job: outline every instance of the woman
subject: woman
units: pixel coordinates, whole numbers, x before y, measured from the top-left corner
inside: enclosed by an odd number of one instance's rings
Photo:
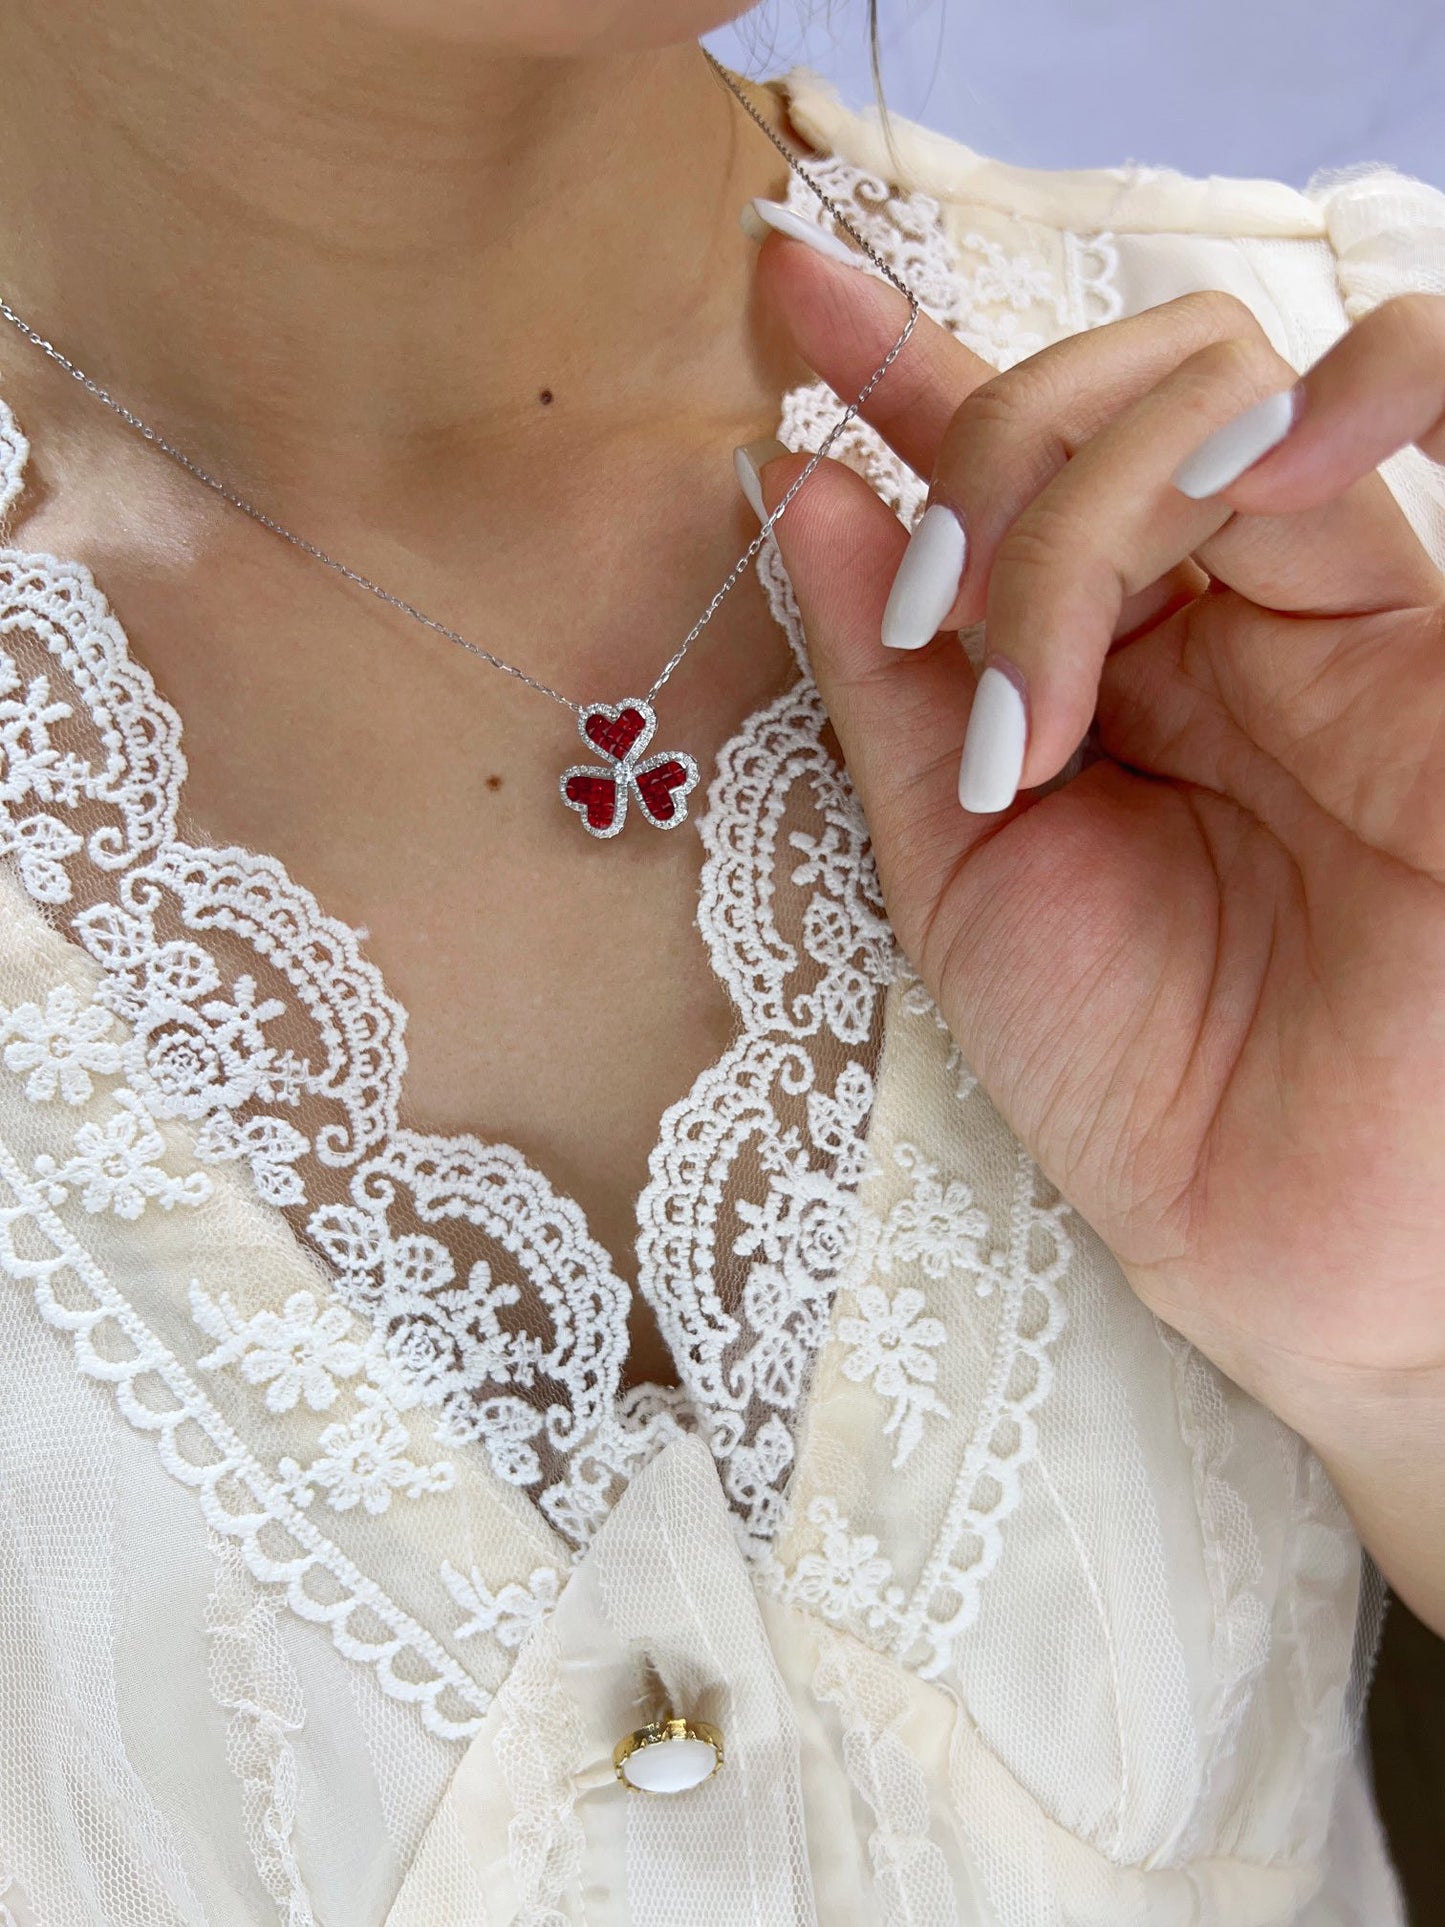
[[[10,20],[0,116],[3,554],[0,1187],[5,1763],[0,1785],[3,1900],[13,1922],[1072,1922],[1399,1920],[1355,1736],[1385,1576],[1425,1619],[1444,1625],[1445,1302],[1438,1263],[1445,944],[1441,686],[1445,337],[1439,287],[1445,200],[1383,173],[1317,191],[1134,172],[1037,176],[844,112],[808,77],[735,96],[691,41],[712,16],[687,0],[47,4]],[[165,461],[94,389],[204,471]],[[841,226],[765,133],[800,153]]]

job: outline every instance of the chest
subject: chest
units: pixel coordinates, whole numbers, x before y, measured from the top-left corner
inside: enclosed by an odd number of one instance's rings
[[[422,1134],[510,1146],[579,1210],[618,1277],[635,1279],[636,1210],[664,1114],[729,1047],[738,1015],[697,927],[703,848],[697,827],[720,751],[797,673],[797,662],[755,579],[744,579],[707,643],[660,696],[657,750],[686,750],[702,771],[688,819],[672,832],[657,831],[635,807],[621,836],[599,842],[560,803],[557,779],[568,765],[604,759],[580,741],[574,715],[407,620],[280,552],[280,567],[259,568],[249,546],[225,539],[203,568],[185,572],[121,544],[95,564],[130,644],[184,724],[186,778],[177,827],[189,844],[263,853],[359,938],[402,1017],[387,1067],[399,1125]],[[666,653],[669,611],[704,600],[711,554],[692,562],[663,555],[657,566],[683,565],[682,581],[662,592],[643,569],[633,587],[665,612],[627,638],[637,667],[614,669],[602,644],[625,633],[624,614],[571,585],[592,626],[577,639],[577,693],[616,699],[619,672],[645,686]],[[676,1372],[641,1299],[631,1305],[628,1380],[675,1384]],[[26,539],[61,554],[88,551],[95,539],[58,508],[27,523]],[[464,632],[506,641],[521,660],[537,636],[479,602]],[[237,972],[254,971],[254,956],[214,932]],[[729,502],[717,546],[738,540]]]

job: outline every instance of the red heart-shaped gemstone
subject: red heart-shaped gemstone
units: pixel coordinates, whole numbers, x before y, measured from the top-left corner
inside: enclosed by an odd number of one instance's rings
[[[638,773],[634,779],[643,808],[655,822],[666,823],[672,821],[680,806],[680,800],[672,793],[688,781],[689,771],[679,760],[671,759]]]
[[[585,720],[584,732],[589,740],[609,755],[620,761],[627,755],[646,727],[646,720],[640,711],[631,707],[623,707],[614,718],[599,711],[590,713]]]
[[[605,830],[612,825],[618,805],[617,785],[610,776],[573,775],[566,780],[565,793],[567,800],[585,814],[588,825],[595,830]]]

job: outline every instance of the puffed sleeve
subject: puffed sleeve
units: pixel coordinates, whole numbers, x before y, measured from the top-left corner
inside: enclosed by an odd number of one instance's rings
[[[1338,291],[1345,316],[1353,323],[1385,301],[1414,291],[1445,296],[1445,192],[1385,168],[1368,168],[1317,178],[1308,192],[1322,207],[1327,238],[1334,253]],[[1382,470],[1421,539],[1437,563],[1445,568],[1445,469],[1412,448],[1391,459]]]

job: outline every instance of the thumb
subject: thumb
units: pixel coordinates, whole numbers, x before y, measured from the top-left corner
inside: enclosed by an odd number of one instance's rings
[[[909,536],[903,526],[854,470],[825,459],[776,525],[775,536],[798,603],[813,671],[868,822],[883,890],[898,939],[916,967],[929,974],[921,952],[937,905],[971,844],[993,827],[966,813],[958,802],[957,771],[974,685],[973,671],[957,636],[945,634],[922,650],[887,650],[880,639],[884,606]],[[760,478],[769,514],[804,467],[804,456],[786,456],[764,465]]]

